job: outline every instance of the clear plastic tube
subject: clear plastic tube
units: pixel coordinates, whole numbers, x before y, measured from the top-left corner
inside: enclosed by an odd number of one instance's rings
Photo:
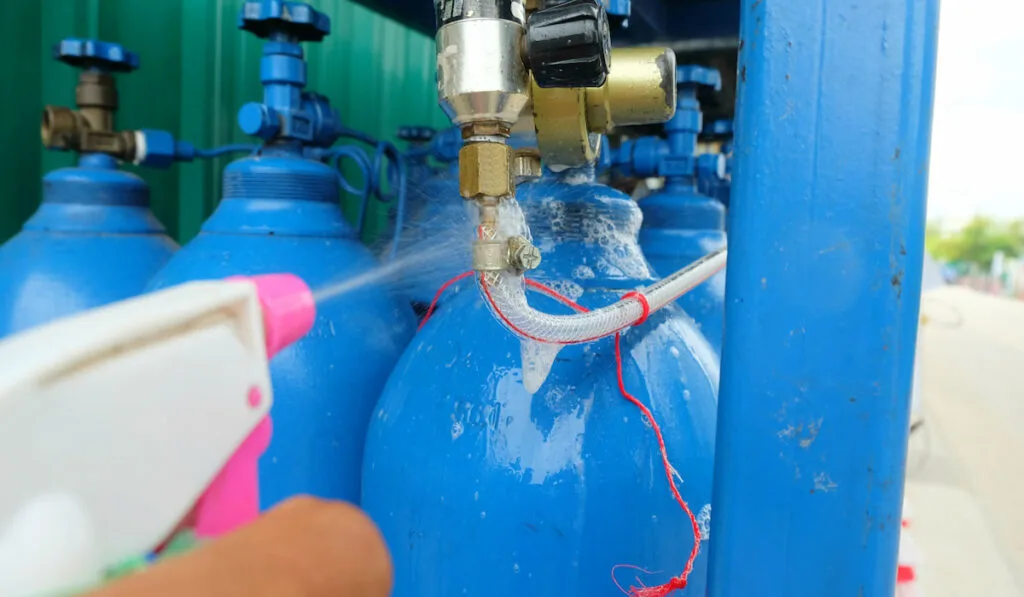
[[[649,286],[628,294],[616,303],[587,312],[568,315],[553,315],[536,310],[528,304],[523,277],[507,272],[485,272],[479,276],[481,289],[495,316],[511,331],[522,338],[554,344],[575,344],[599,339],[613,334],[641,320],[647,314],[655,312],[705,281],[725,266],[728,251],[724,248],[710,254],[682,269]],[[643,306],[645,298],[648,308]]]
[[[724,247],[709,254],[647,287],[639,291],[647,298],[651,312],[655,312],[680,297],[705,281],[725,267],[727,258],[727,249]]]

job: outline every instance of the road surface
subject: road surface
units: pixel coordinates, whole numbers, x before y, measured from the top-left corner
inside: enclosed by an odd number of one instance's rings
[[[906,504],[909,533],[919,553],[917,571],[922,597],[1024,597],[1024,390],[1024,302],[981,294],[962,287],[944,287],[926,292],[921,311],[928,321],[922,326],[919,349],[923,426],[911,436]]]

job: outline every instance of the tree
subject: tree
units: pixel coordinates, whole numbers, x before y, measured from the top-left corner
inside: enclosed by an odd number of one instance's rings
[[[999,224],[988,218],[981,216],[976,216],[958,232],[944,235],[935,224],[930,224],[926,230],[926,248],[935,258],[949,263],[965,265],[970,264],[986,270],[990,268],[995,254],[1000,251],[1010,258],[1024,253],[1024,221],[1018,220],[1007,225]]]

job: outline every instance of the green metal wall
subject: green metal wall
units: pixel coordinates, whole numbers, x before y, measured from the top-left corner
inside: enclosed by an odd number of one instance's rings
[[[39,203],[41,176],[51,169],[73,164],[74,156],[41,150],[39,138],[39,114],[44,103],[73,106],[76,71],[51,59],[51,46],[65,36],[88,36],[119,42],[140,54],[142,69],[119,78],[121,105],[118,128],[156,128],[169,130],[200,147],[253,140],[239,133],[235,118],[239,105],[262,98],[259,76],[260,40],[237,29],[237,16],[242,0],[32,0],[0,3],[0,44],[8,57],[8,72],[0,89],[0,117],[3,123],[3,141],[0,145],[0,241],[15,233]],[[330,15],[333,33],[320,44],[306,44],[310,89],[327,95],[347,125],[390,139],[401,124],[422,124],[440,127],[449,124],[436,102],[433,41],[349,0],[313,0],[309,3]],[[219,197],[220,173],[228,159],[178,165],[167,171],[139,170],[152,187],[153,210],[175,237],[184,242],[194,236]],[[371,212],[371,230],[380,228],[386,216],[384,207],[377,205]],[[351,198],[346,203],[346,213],[354,212]]]

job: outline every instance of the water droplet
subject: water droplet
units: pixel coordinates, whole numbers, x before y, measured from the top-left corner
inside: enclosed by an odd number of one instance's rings
[[[481,511],[480,516],[481,519],[485,519],[486,517],[486,511]]]
[[[518,573],[517,574],[520,572],[520,568],[518,563],[514,563],[513,568],[514,573]]]
[[[475,491],[473,497],[474,501],[478,501],[479,497],[479,492],[477,491]]]
[[[683,397],[684,401],[689,401],[691,398],[691,393],[688,389],[684,389],[683,393]]]
[[[451,435],[453,440],[454,440],[461,436],[464,431],[464,427],[461,421],[456,421],[452,424],[451,431]]]
[[[670,347],[670,352],[673,356],[678,358],[680,355],[680,353],[677,347],[673,346]]]

